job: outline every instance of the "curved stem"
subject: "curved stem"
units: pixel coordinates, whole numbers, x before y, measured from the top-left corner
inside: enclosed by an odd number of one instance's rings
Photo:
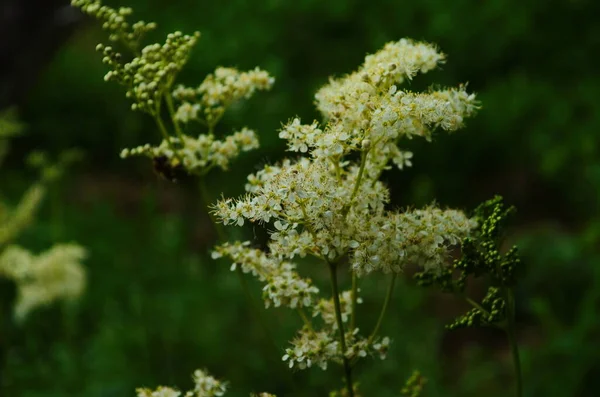
[[[368,339],[369,343],[371,343],[378,333],[384,318],[385,314],[393,293],[396,277],[396,273],[393,273],[390,283],[388,287],[385,299],[376,325]]]
[[[349,397],[354,397],[353,383],[350,363],[345,354],[347,349],[346,345],[345,336],[341,312],[341,307],[339,295],[336,264],[328,261],[331,279],[332,293],[336,315],[336,320],[339,331],[340,338],[341,352]]]
[[[507,308],[508,312],[507,319],[507,325],[505,329],[511,350],[516,380],[516,397],[522,397],[523,395],[522,374],[520,360],[518,345],[516,337],[515,316],[515,302],[514,291],[510,288],[506,290],[507,302]]]

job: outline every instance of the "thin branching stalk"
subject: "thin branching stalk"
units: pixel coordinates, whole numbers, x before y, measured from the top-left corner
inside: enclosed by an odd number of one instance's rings
[[[351,307],[351,313],[350,330],[354,330],[356,326],[356,311],[358,295],[357,293],[358,291],[358,277],[356,274],[356,272],[352,272],[352,283],[351,298],[352,302]]]
[[[156,114],[153,114],[153,117],[160,131],[163,138],[167,143],[169,147],[173,152],[178,161],[183,165],[183,159],[180,155],[179,151],[174,147],[171,141],[170,136],[160,116],[158,108]]]
[[[387,290],[386,295],[379,317],[375,327],[369,337],[369,343],[371,343],[378,333],[381,326],[390,301],[392,296],[395,284],[396,277],[396,273],[392,273],[392,276]]]
[[[311,320],[308,317],[301,306],[297,308],[298,313],[302,319],[306,327],[311,331],[313,331],[313,328]]]
[[[345,357],[346,349],[346,344],[345,335],[341,312],[341,306],[339,297],[339,293],[337,277],[337,264],[328,261],[328,266],[330,271],[332,292],[336,315],[336,320],[340,336],[340,340],[341,352],[349,397],[354,397],[353,385],[351,368],[349,360]]]
[[[514,366],[516,389],[516,397],[523,397],[522,373],[518,345],[516,336],[515,315],[515,300],[513,288],[508,288],[506,292],[507,302],[507,323],[505,329],[510,347]]]
[[[167,107],[169,114],[170,117],[174,126],[175,131],[182,144],[183,144],[184,140],[184,137],[180,126],[175,114],[175,109],[174,107],[172,98],[169,92],[166,92],[164,96]]]

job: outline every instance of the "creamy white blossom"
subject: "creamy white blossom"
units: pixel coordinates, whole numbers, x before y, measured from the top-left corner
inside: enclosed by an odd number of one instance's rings
[[[180,165],[189,173],[203,175],[215,166],[227,171],[232,160],[236,158],[240,153],[252,150],[260,146],[255,132],[247,128],[243,128],[222,140],[218,140],[211,134],[204,134],[194,138],[187,136],[183,136],[183,140],[173,137],[169,141],[163,140],[159,146],[153,147],[148,144],[130,149],[124,149],[121,153],[122,158],[142,155],[154,159],[163,158],[173,167]]]
[[[59,299],[74,299],[79,297],[85,288],[85,272],[80,262],[87,256],[85,250],[80,246],[73,244],[61,244],[55,246],[39,255],[35,255],[19,246],[8,246],[0,256],[0,276],[13,280],[17,287],[17,299],[14,310],[15,317],[19,320],[23,320],[31,311],[40,306],[48,305]]]
[[[232,270],[240,266],[243,272],[252,274],[265,284],[263,290],[263,298],[267,308],[271,306],[276,307],[284,306],[292,308],[309,307],[313,305],[316,295],[320,291],[312,283],[310,279],[303,278],[295,271],[296,267],[293,263],[269,256],[260,250],[249,248],[249,242],[239,243],[231,244],[227,243],[215,248],[212,256],[216,259],[223,256],[227,256],[233,261]]]
[[[194,382],[194,388],[188,391],[184,394],[180,391],[171,387],[159,386],[157,389],[153,390],[146,388],[138,388],[136,391],[138,397],[219,397],[224,396],[227,390],[227,382],[224,382],[212,376],[205,370],[197,369],[193,374],[192,378]],[[263,392],[258,394],[251,394],[251,397],[276,397],[275,395]]]
[[[333,299],[322,299],[313,307],[313,317],[320,317],[326,325],[330,326],[333,330],[337,330],[338,326],[336,322],[334,304]],[[343,323],[347,323],[352,313],[352,291],[343,291],[339,297],[341,309],[341,316]],[[357,296],[357,302],[358,304],[362,303],[362,298]]]

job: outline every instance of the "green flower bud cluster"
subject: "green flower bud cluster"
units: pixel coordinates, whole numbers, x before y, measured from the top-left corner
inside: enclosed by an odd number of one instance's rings
[[[169,91],[177,75],[186,63],[192,48],[195,44],[200,35],[197,31],[194,35],[185,35],[179,31],[168,35],[164,44],[155,43],[144,47],[139,55],[127,63],[122,63],[122,55],[110,46],[98,45],[96,49],[104,54],[103,62],[113,69],[105,75],[105,81],[115,81],[127,87],[126,97],[133,99],[132,109],[142,111],[154,115],[159,113],[162,96]]]
[[[450,330],[476,326],[492,326],[506,320],[506,300],[502,297],[499,289],[495,287],[489,287],[487,294],[483,299],[479,307],[475,307],[470,310],[456,319],[450,324],[445,327]]]
[[[427,379],[421,375],[419,371],[415,370],[406,382],[404,386],[401,390],[401,395],[405,397],[417,397],[421,396],[421,394],[427,381]]]
[[[138,21],[132,24],[126,20],[134,11],[128,7],[121,7],[117,9],[104,5],[98,0],[72,0],[71,4],[76,7],[80,8],[84,13],[102,21],[102,28],[109,32],[109,40],[113,42],[121,42],[131,50],[135,51],[140,47],[140,42],[146,33],[155,29],[157,25],[152,22],[148,23],[144,21]]]
[[[215,127],[229,106],[241,99],[248,99],[258,90],[269,90],[275,80],[268,73],[258,68],[245,72],[232,68],[219,67],[196,88],[187,88],[181,85],[173,89],[176,78],[188,60],[192,49],[200,36],[199,31],[189,36],[177,31],[167,35],[164,43],[155,43],[142,47],[141,40],[145,33],[155,28],[157,24],[140,21],[131,24],[126,20],[132,13],[131,8],[114,9],[104,5],[98,0],[71,0],[72,5],[79,8],[85,13],[101,21],[103,29],[109,32],[111,41],[122,43],[133,55],[127,58],[116,48],[110,45],[98,44],[96,48],[103,56],[102,60],[111,70],[104,76],[105,81],[114,81],[126,87],[126,96],[132,100],[131,108],[149,114],[155,121],[162,138],[162,143],[156,147],[149,144],[123,150],[122,157],[133,155],[146,155],[153,160],[156,171],[170,181],[177,181],[176,175],[183,172],[196,175],[204,175],[215,166],[226,170],[231,160],[243,151],[258,148],[258,141],[254,132],[246,128],[220,140],[214,139]],[[207,130],[196,139],[189,135],[187,129],[191,121],[196,121]],[[166,124],[163,119],[166,113],[170,117]],[[167,112],[162,111],[165,103]]]
[[[462,327],[484,325],[497,325],[506,320],[506,297],[503,292],[515,286],[516,282],[516,272],[521,262],[516,245],[504,254],[500,253],[499,242],[503,234],[507,219],[514,211],[514,207],[506,207],[501,197],[497,196],[479,205],[475,212],[478,228],[472,236],[462,239],[462,257],[454,261],[452,265],[436,272],[428,270],[418,273],[414,276],[420,286],[436,286],[444,292],[456,294],[465,298],[475,307],[455,321],[447,327],[452,329]],[[469,277],[488,277],[491,285],[480,305],[465,296],[466,283]]]

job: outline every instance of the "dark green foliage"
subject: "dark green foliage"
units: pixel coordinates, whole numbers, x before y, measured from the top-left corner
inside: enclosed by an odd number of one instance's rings
[[[246,1],[210,2],[186,0],[114,0],[113,5],[131,5],[140,17],[159,23],[150,40],[162,40],[168,31],[203,32],[182,79],[192,85],[219,64],[247,69],[260,66],[277,76],[273,91],[228,114],[222,131],[241,125],[256,127],[264,149],[241,160],[225,178],[219,173],[208,181],[214,195],[238,196],[247,174],[257,163],[274,162],[284,154],[276,132],[282,123],[297,114],[307,122],[318,116],[312,105],[313,92],[332,75],[352,71],[367,52],[373,52],[386,42],[406,36],[438,43],[450,59],[441,72],[411,82],[411,89],[419,90],[435,80],[452,86],[467,81],[482,101],[482,109],[465,130],[451,136],[435,135],[433,145],[416,140],[406,143],[415,153],[414,168],[386,175],[396,205],[421,205],[436,200],[443,205],[469,208],[492,194],[501,193],[520,210],[507,239],[519,245],[525,270],[519,277],[517,320],[524,334],[522,342],[526,396],[595,396],[600,388],[599,332],[600,282],[600,117],[598,58],[600,51],[600,1],[590,0],[395,1]],[[33,178],[22,167],[23,155],[38,147],[56,153],[73,145],[86,149],[86,161],[78,166],[81,174],[63,182],[63,189],[47,202],[39,222],[19,242],[39,251],[56,240],[76,241],[90,248],[88,292],[80,305],[63,312],[58,307],[37,313],[11,343],[11,361],[2,369],[2,396],[132,396],[135,386],[165,384],[190,386],[189,373],[199,365],[232,382],[232,397],[261,389],[292,395],[283,363],[266,363],[259,329],[252,324],[233,275],[204,256],[214,237],[195,199],[195,190],[174,193],[154,175],[147,162],[119,160],[120,149],[160,140],[150,117],[132,112],[120,86],[102,81],[106,70],[94,48],[106,35],[91,23],[82,27],[65,45],[39,79],[20,110],[29,133],[15,139],[0,179],[1,196],[16,199]],[[382,331],[395,339],[387,361],[359,369],[365,396],[396,397],[404,375],[419,367],[427,378],[426,397],[507,397],[510,364],[495,356],[506,357],[481,329],[468,329],[483,343],[453,342],[460,353],[448,352],[443,324],[456,314],[447,300],[401,280]],[[313,371],[310,377],[298,374],[299,396],[327,396],[330,374]],[[372,325],[379,308],[369,299],[381,296],[381,284],[362,285],[365,302],[361,308]],[[278,311],[267,311],[279,345],[283,347],[297,325],[282,329],[287,320]],[[157,195],[163,195],[163,204],[150,204]],[[247,236],[260,238],[260,230],[249,230]]]

